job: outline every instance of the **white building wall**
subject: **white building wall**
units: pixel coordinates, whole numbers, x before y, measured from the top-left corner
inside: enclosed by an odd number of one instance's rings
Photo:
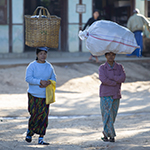
[[[93,9],[92,6],[92,0],[83,0],[83,4],[86,4],[86,13],[84,13],[82,17],[83,17],[83,28],[85,24],[87,22],[90,17],[92,17],[93,14],[92,9]],[[82,51],[85,52],[89,51],[86,47],[86,41],[84,41],[86,40],[82,41]]]
[[[12,30],[12,51],[15,53],[22,53],[24,49],[24,29],[23,25],[24,15],[23,9],[24,11],[24,7],[23,3],[24,4],[23,0],[12,0],[12,25],[13,23]]]
[[[9,25],[7,24],[2,25],[1,23],[0,28],[0,53],[8,53],[9,51]],[[7,8],[9,7],[9,3],[8,5],[9,1],[7,0]],[[8,14],[7,16],[7,21],[8,19]],[[9,13],[9,11],[6,12]]]
[[[79,28],[79,15],[76,11],[76,4],[79,4],[79,0],[68,0],[68,35],[69,33],[68,37],[69,51],[71,52],[75,52],[79,51],[79,40],[78,36]],[[82,18],[82,22],[85,23],[86,23],[88,19],[92,16],[92,0],[83,0],[82,3],[85,4],[86,4],[86,13],[83,13]],[[82,45],[82,51],[88,51],[85,46],[85,42],[83,40]]]
[[[135,3],[135,8],[138,8],[139,9],[141,14],[144,15],[145,13],[145,9],[144,11],[145,7],[144,8],[145,4],[145,1],[143,0],[136,0]]]
[[[23,23],[24,11],[23,13],[24,7],[24,0],[12,0],[12,52],[15,53],[22,53],[24,49],[24,28]],[[0,49],[0,53],[9,53],[9,24],[5,25],[0,25],[0,43],[1,47]],[[8,17],[9,19],[9,1],[7,1]]]
[[[9,30],[9,26],[7,25],[0,25],[0,53],[8,53],[9,51],[9,32],[8,34]]]

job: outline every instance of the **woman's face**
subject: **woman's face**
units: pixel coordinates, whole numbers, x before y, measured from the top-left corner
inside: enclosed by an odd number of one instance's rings
[[[94,19],[97,19],[99,16],[99,11],[98,13],[97,11],[93,13]]]
[[[38,60],[38,62],[41,63],[45,63],[45,61],[47,57],[47,52],[45,51],[41,51],[37,54]]]
[[[107,60],[107,62],[110,62],[111,63],[112,61],[113,63],[116,55],[116,54],[111,52],[109,54],[108,52],[105,56]]]

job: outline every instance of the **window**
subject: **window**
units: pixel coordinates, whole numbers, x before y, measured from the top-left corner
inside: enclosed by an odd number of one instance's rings
[[[0,0],[0,24],[7,24],[7,0]]]

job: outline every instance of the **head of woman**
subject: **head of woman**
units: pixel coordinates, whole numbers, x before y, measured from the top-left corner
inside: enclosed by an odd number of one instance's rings
[[[99,12],[100,11],[96,10],[93,12],[93,16],[95,20],[97,20],[99,16]]]
[[[47,51],[48,51],[47,47],[40,47],[36,49],[36,57],[37,55],[36,59],[38,63],[45,63],[45,61],[47,57]]]
[[[105,58],[106,56],[107,62],[111,65],[112,65],[115,59],[116,54],[112,52],[107,52],[109,53],[105,53]]]

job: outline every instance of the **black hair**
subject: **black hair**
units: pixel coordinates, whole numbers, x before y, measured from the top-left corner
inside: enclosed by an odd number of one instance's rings
[[[111,52],[107,52],[106,54],[105,52],[105,56],[110,53]],[[114,54],[116,55],[115,52]]]
[[[38,48],[36,48],[36,56],[39,52],[44,51]],[[36,60],[38,60],[38,57],[36,57]],[[48,52],[46,51],[45,51],[46,53]]]
[[[93,12],[93,13],[98,12],[100,14],[99,10],[97,9],[96,8]]]

